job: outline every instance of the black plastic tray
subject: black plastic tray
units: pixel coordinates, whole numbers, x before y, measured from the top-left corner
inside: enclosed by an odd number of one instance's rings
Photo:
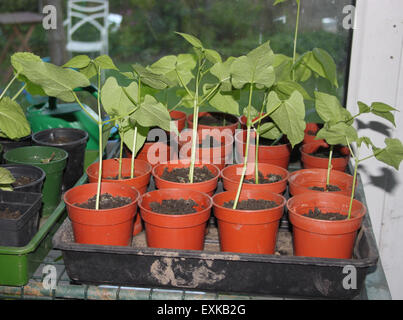
[[[20,217],[16,219],[5,219],[1,221],[0,228],[1,237],[0,238],[0,246],[21,247],[26,245],[38,231],[42,194],[38,193],[11,191],[4,191],[0,190],[0,209],[3,210],[8,207],[11,210],[18,210],[22,213]]]
[[[68,275],[74,282],[86,284],[101,284],[142,287],[151,287],[234,293],[272,295],[271,296],[351,299],[358,296],[364,286],[366,276],[375,270],[378,258],[378,252],[369,217],[367,214],[357,237],[352,259],[329,259],[292,256],[292,235],[284,219],[278,235],[276,253],[272,255],[225,253],[219,251],[218,233],[214,223],[210,223],[209,232],[206,237],[204,251],[159,249],[147,248],[144,231],[133,238],[132,245],[128,247],[120,247],[76,244],[74,240],[70,220],[66,219],[53,240],[54,247],[61,250]],[[350,282],[346,277],[353,276],[355,272],[356,281]],[[353,284],[350,289],[344,287],[342,283]]]

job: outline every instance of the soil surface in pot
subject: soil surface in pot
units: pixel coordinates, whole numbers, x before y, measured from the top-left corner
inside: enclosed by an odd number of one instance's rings
[[[110,193],[100,194],[99,209],[111,209],[121,207],[131,203],[132,201],[130,197],[112,196]],[[96,195],[95,195],[86,202],[79,204],[74,204],[77,206],[82,208],[91,209],[95,209],[96,205]]]
[[[280,181],[284,178],[280,175],[274,174],[271,173],[266,175],[266,177],[259,171],[258,175],[259,177],[259,184],[266,184],[275,183]],[[255,184],[255,178],[251,178],[250,179],[246,179],[245,178],[244,183],[252,184]]]
[[[312,211],[311,209],[307,214],[303,214],[303,216],[304,216],[315,219],[322,220],[334,221],[337,220],[345,220],[347,219],[347,215],[343,215],[337,212],[330,212],[322,213],[322,211],[320,209],[316,208]]]
[[[161,178],[168,181],[180,183],[189,183],[189,172],[190,168],[176,168],[171,171],[168,171],[168,168],[164,168],[164,172],[162,173]],[[207,167],[203,166],[204,167],[194,167],[194,173],[193,182],[196,183],[207,181],[216,178]]]
[[[248,199],[246,200],[238,201],[237,205],[236,210],[260,210],[278,207],[277,203],[273,201],[261,199]],[[233,208],[234,202],[234,200],[231,200],[227,202],[224,202],[223,207],[228,208]]]
[[[326,192],[324,191],[333,192],[341,191],[341,190],[338,186],[332,185],[331,186],[330,184],[325,187],[327,188],[315,186],[309,188],[310,190],[319,191]]]
[[[164,214],[181,215],[193,213],[198,212],[194,207],[199,206],[194,200],[190,199],[164,199],[161,203],[157,202],[151,202],[150,205],[152,211],[156,213]]]
[[[12,211],[8,208],[3,209],[5,210],[0,210],[0,219],[17,219],[21,216],[21,212],[19,210],[13,211]]]
[[[224,114],[213,114],[215,113],[207,115],[200,117],[199,116],[198,122],[200,125],[213,126],[227,126],[233,124],[237,122],[237,120],[235,120],[233,116]]]
[[[111,180],[120,180],[118,175],[114,176],[113,177],[111,176],[104,178],[102,179]],[[122,176],[121,179],[123,180],[127,179],[131,179],[131,176]],[[132,177],[134,178],[137,176],[135,175]]]
[[[21,177],[15,178],[15,182],[13,183],[12,184],[13,187],[17,187],[26,185],[33,182],[36,179],[34,179],[30,177],[24,176],[19,176]]]
[[[311,153],[310,154],[310,155],[321,158],[329,158],[330,150],[330,148],[321,146],[315,152]],[[332,157],[335,158],[343,158],[347,156],[340,152],[340,149],[343,147],[341,146],[335,146],[334,148]]]

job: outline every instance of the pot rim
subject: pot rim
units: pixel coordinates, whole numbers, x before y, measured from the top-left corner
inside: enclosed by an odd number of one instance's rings
[[[136,188],[126,185],[122,183],[110,183],[104,182],[100,184],[116,185],[120,187],[122,187],[126,189],[131,189],[131,190],[136,192],[136,197],[134,201],[133,199],[130,203],[120,207],[107,209],[101,209],[95,210],[97,209],[82,208],[67,200],[68,195],[74,190],[88,186],[90,186],[96,189],[97,187],[97,183],[89,183],[77,186],[74,187],[66,191],[63,196],[63,200],[65,204],[70,206],[81,210],[84,212],[88,213],[92,213],[95,211],[105,213],[111,212],[117,209],[121,209],[129,207],[137,203],[138,203],[140,197],[140,193]],[[96,190],[95,193],[96,195]]]
[[[235,122],[232,123],[228,125],[222,126],[218,126],[200,125],[202,126],[216,128],[229,128],[229,129],[235,126],[238,126],[239,122],[239,121],[238,117],[229,113],[222,112],[216,111],[203,111],[198,113],[198,119],[203,116],[209,114],[222,114],[229,117],[233,118]],[[188,122],[189,123],[193,124],[193,114],[189,114],[186,118]]]
[[[174,182],[167,180],[164,179],[156,173],[157,169],[161,166],[178,165],[182,166],[186,168],[186,167],[190,166],[190,160],[188,159],[184,159],[180,160],[176,160],[170,161],[163,163],[157,164],[152,170],[152,174],[155,179],[159,179],[165,181],[166,181],[172,184],[182,186],[187,184],[184,183]],[[196,162],[195,166],[201,167],[205,166],[209,167],[209,166],[213,167],[216,171],[215,177],[211,179],[201,182],[193,183],[190,185],[195,186],[200,185],[219,179],[220,175],[220,171],[218,167],[214,164],[206,163],[205,164]]]
[[[328,158],[324,158],[315,156],[309,153],[304,150],[305,148],[314,145],[318,145],[318,149],[321,146],[327,147],[331,146],[325,141],[317,140],[319,141],[316,141],[304,144],[299,148],[299,150],[303,156],[307,157],[311,157],[317,159],[323,159],[327,161],[328,161]],[[339,159],[344,160],[350,157],[351,156],[350,152],[346,146],[343,146],[343,149],[346,148],[347,154],[345,155],[341,158],[332,158],[332,162],[337,160]]]
[[[281,198],[281,204],[273,208],[264,209],[256,210],[241,210],[237,209],[227,208],[219,204],[215,201],[220,195],[227,194],[231,194],[236,195],[236,191],[226,191],[219,193],[215,194],[212,198],[214,207],[218,207],[227,210],[231,212],[243,213],[247,214],[254,213],[258,213],[256,214],[263,213],[268,211],[272,211],[285,206],[287,201],[284,196],[281,195],[273,192],[267,191],[261,190],[263,191],[253,190],[245,190],[245,192],[252,193],[264,193],[274,195],[277,197]],[[241,193],[242,195],[242,190]]]
[[[350,197],[340,194],[329,193],[325,193],[321,192],[322,193],[307,193],[297,195],[292,197],[287,201],[286,206],[288,210],[289,215],[296,216],[303,221],[308,222],[327,225],[328,224],[336,224],[334,223],[342,224],[346,224],[353,223],[363,218],[367,211],[366,206],[360,201],[354,198],[353,202],[360,204],[360,209],[356,216],[351,215],[350,219],[340,220],[322,220],[304,216],[299,213],[297,213],[293,210],[294,206],[291,206],[295,198],[318,197],[331,197],[344,198],[349,204]],[[338,210],[338,208],[335,209]]]
[[[308,173],[314,171],[314,173],[317,173],[322,175],[327,176],[327,169],[319,168],[310,168],[306,169],[300,169],[289,174],[288,182],[289,184],[293,183],[296,186],[300,187],[304,187],[304,186],[296,182],[297,177]],[[333,173],[337,175],[342,175],[346,178],[350,178],[353,179],[353,176],[345,172],[339,171],[340,170],[331,169],[331,175]]]
[[[142,178],[146,176],[147,175],[151,174],[152,170],[152,166],[146,161],[141,159],[134,159],[135,163],[137,162],[137,163],[141,162],[145,164],[147,168],[147,170],[142,174],[138,176],[131,178],[121,179],[111,180],[111,182],[123,182]],[[90,168],[95,167],[99,162],[99,161],[93,163],[87,167],[86,172],[88,176],[95,176],[95,174],[93,175],[89,173]],[[119,158],[113,158],[111,159],[107,159],[101,161],[104,162],[112,160],[119,160]],[[132,160],[128,158],[121,158],[123,159],[121,160],[127,162]],[[97,171],[96,175],[98,175],[98,170],[96,167],[96,173]],[[109,179],[103,178],[101,179],[104,180],[108,180],[109,182]]]
[[[40,143],[41,145],[54,147],[69,146],[86,142],[89,138],[89,135],[87,131],[81,129],[75,128],[49,128],[51,129],[47,129],[36,132],[32,134],[32,139],[34,143]],[[61,131],[61,132],[65,131],[77,133],[81,134],[81,137],[76,140],[71,141],[64,143],[54,143],[38,139],[38,137],[42,134],[47,134],[53,131]]]
[[[46,178],[46,174],[44,170],[41,168],[40,167],[28,164],[24,164],[20,163],[11,164],[7,163],[9,164],[4,164],[0,165],[2,167],[8,169],[11,173],[10,167],[23,167],[36,170],[41,173],[41,176],[33,181],[33,182],[26,184],[20,187],[28,187],[29,187],[38,183],[38,181],[42,181]],[[14,187],[14,188],[17,192],[19,187]]]
[[[207,210],[211,210],[213,203],[212,197],[211,197],[206,193],[194,190],[190,190],[173,188],[167,188],[165,189],[157,189],[146,193],[140,196],[140,198],[138,204],[140,210],[144,210],[151,214],[161,218],[166,217],[170,217],[178,219],[178,218],[185,217],[189,217],[189,218],[202,214]],[[143,198],[146,196],[150,196],[150,194],[163,193],[167,193],[167,197],[170,193],[178,194],[182,192],[184,191],[186,192],[197,193],[205,197],[206,197],[209,202],[208,206],[199,211],[195,212],[196,213],[182,214],[183,215],[177,214],[170,214],[158,213],[144,207],[143,204]]]
[[[279,166],[266,163],[259,162],[258,165],[258,169],[260,166],[269,167],[275,167],[281,171],[283,171],[285,174],[284,178],[279,181],[273,183],[267,184],[269,185],[275,185],[283,183],[289,180],[290,175],[289,171]],[[233,164],[226,167],[224,167],[221,171],[220,177],[223,179],[226,179],[234,183],[239,183],[239,180],[234,180],[224,175],[225,171],[227,171],[234,167],[238,167],[242,168],[244,164]],[[262,184],[262,186],[265,186],[266,184]],[[245,184],[245,182],[242,183]]]

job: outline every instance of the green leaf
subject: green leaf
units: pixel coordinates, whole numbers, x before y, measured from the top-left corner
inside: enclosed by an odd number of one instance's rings
[[[138,152],[142,147],[146,141],[148,133],[150,129],[149,127],[143,127],[138,124],[136,125],[137,127],[136,144],[135,156],[136,156]],[[123,136],[123,140],[125,145],[129,148],[132,153],[133,151],[133,147],[134,131],[135,133],[134,128],[131,128],[125,132]]]
[[[0,184],[3,185],[9,185],[15,182],[15,179],[11,172],[7,169],[2,167],[0,167]]]
[[[301,85],[296,82],[292,81],[280,81],[276,84],[274,89],[279,96],[280,99],[284,100],[289,98],[294,91],[297,91],[301,93],[305,100],[312,100],[312,99],[306,91]]]
[[[115,125],[115,121],[110,121],[102,126],[102,150],[105,150],[108,140],[110,136],[110,133],[112,129]]]
[[[81,69],[86,67],[90,64],[91,60],[87,55],[77,55],[64,64],[63,67],[68,68],[74,68]]]
[[[211,106],[222,112],[231,114],[235,115],[239,115],[239,104],[234,97],[233,93],[231,92],[227,92],[229,93],[223,92],[224,93],[217,92],[210,100],[209,102]]]
[[[322,65],[325,74],[325,78],[327,78],[337,89],[338,87],[337,74],[337,68],[333,58],[332,57],[328,52],[322,49],[318,48],[314,48],[312,52],[317,61]]]
[[[323,128],[316,134],[317,139],[324,139],[330,145],[335,145],[339,144],[346,145],[347,143],[347,138],[349,143],[354,142],[358,140],[358,136],[357,132],[355,128],[349,125],[344,122],[340,122],[333,125],[325,124]]]
[[[277,140],[282,134],[278,127],[273,123],[271,122],[266,122],[261,125],[258,132],[261,137],[272,140]]]
[[[88,66],[81,69],[80,68],[80,73],[82,73],[87,79],[91,79],[97,75],[97,70],[94,64],[92,63],[91,62]]]
[[[19,62],[23,69],[24,76],[33,83],[41,87],[48,96],[56,97],[67,102],[73,102],[75,99],[72,91],[78,87],[86,87],[90,85],[89,81],[83,74],[71,69],[67,69],[48,63],[40,61],[21,61]]]
[[[378,112],[382,112],[399,111],[391,106],[384,103],[379,102],[375,102],[371,104],[371,109]]]
[[[0,133],[6,137],[13,140],[24,137],[30,134],[31,132],[30,124],[29,124],[21,107],[18,103],[5,96],[0,102]]]
[[[399,168],[400,164],[403,159],[403,146],[400,140],[392,138],[386,138],[385,141],[386,147],[383,149],[379,149],[375,147],[373,148],[376,159],[384,163],[393,167],[397,170],[399,170]]]
[[[171,119],[168,111],[165,106],[160,103],[153,97],[149,95],[146,95],[143,103],[139,107],[132,115],[131,118],[138,122],[141,126],[146,127],[152,127],[157,126],[167,131],[171,131],[170,125]]]
[[[364,103],[360,101],[357,102],[359,108],[359,112],[362,113],[369,113],[371,110],[371,108],[367,105]]]
[[[336,70],[336,66],[332,57],[325,51],[321,49],[314,49],[314,51],[307,52],[300,57],[298,59],[295,66],[297,68],[299,68],[301,63],[319,76],[326,79],[330,81],[330,83],[336,87],[338,87]]]
[[[101,55],[101,56],[96,57],[94,61],[95,65],[101,69],[107,69],[118,70],[118,69],[115,65],[110,57],[106,55]]]
[[[275,123],[279,128],[283,134],[285,134],[293,147],[304,139],[304,132],[306,125],[304,120],[305,118],[305,108],[303,96],[297,91],[294,91],[288,100],[284,101],[278,109],[271,114],[271,117]]]
[[[132,65],[132,66],[134,70],[138,75],[142,82],[143,83],[153,88],[158,90],[162,90],[169,87],[173,85],[173,84],[168,78],[163,75],[155,73],[145,68],[138,64],[137,64]]]
[[[288,0],[274,0],[276,1],[272,4],[275,6],[281,3],[283,3],[287,1]]]
[[[269,45],[268,41],[250,52],[245,56],[238,57],[232,62],[231,67],[232,83],[235,88],[240,89],[247,84],[255,84],[258,89],[266,88],[270,88],[273,84],[275,80],[275,72],[273,67],[274,55]]]
[[[357,143],[358,147],[361,147],[363,143],[368,147],[374,147],[374,145],[369,137],[364,137],[366,136],[362,137],[361,137],[357,139]]]
[[[277,94],[275,91],[271,91],[268,96],[267,98],[266,107],[266,113],[269,114],[270,114],[276,110],[282,103]]]
[[[320,117],[324,122],[331,122],[335,123],[341,121],[347,121],[352,118],[351,114],[344,108],[342,106],[336,96],[331,95],[324,93],[316,91],[315,94],[315,103],[316,111]]]
[[[203,46],[200,40],[194,36],[189,34],[177,32],[175,32],[175,33],[180,35],[194,47],[197,48],[203,49]]]
[[[108,77],[101,91],[101,99],[103,107],[107,114],[112,118],[117,117],[123,117],[127,115],[135,106],[131,100],[137,103],[138,88],[137,83],[133,82],[127,87],[120,87],[117,81],[114,77]],[[128,94],[132,100],[129,99]]]
[[[147,67],[147,69],[154,73],[162,75],[166,75],[174,70],[175,70],[176,65],[177,61],[177,57],[174,55],[168,55],[170,56],[165,56],[160,59],[154,63],[150,66]]]
[[[43,89],[39,86],[31,82],[24,74],[24,67],[23,62],[40,62],[42,61],[40,57],[31,53],[27,52],[16,52],[11,57],[11,63],[16,73],[19,73],[18,79],[26,84],[26,89],[30,94],[34,95],[47,96]]]
[[[207,60],[214,64],[215,63],[222,62],[222,59],[219,53],[216,51],[212,49],[205,49],[204,52],[205,55]]]
[[[384,103],[378,102],[376,102],[371,104],[371,110],[372,114],[376,115],[382,118],[387,120],[393,124],[396,128],[395,118],[392,112],[393,111],[398,111],[398,110]]]
[[[231,57],[224,62],[218,62],[212,66],[211,70],[210,68],[210,73],[216,77],[220,82],[221,84],[220,90],[223,91],[230,91],[232,90],[231,77],[231,65],[235,58]]]

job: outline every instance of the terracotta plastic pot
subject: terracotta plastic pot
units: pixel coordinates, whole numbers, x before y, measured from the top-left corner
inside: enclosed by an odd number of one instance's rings
[[[304,144],[300,149],[301,155],[301,161],[305,169],[318,168],[328,169],[328,163],[329,162],[328,158],[323,158],[311,155],[313,153],[321,147],[329,148],[329,146],[326,142],[320,141],[316,141],[318,142],[313,142],[308,144]],[[337,158],[333,157],[331,162],[333,170],[345,171],[349,161],[350,157],[350,152],[348,147],[341,147],[340,152],[345,156],[341,158]]]
[[[269,174],[274,174],[282,176],[282,180],[274,183],[259,184],[251,183],[243,183],[242,190],[264,190],[280,194],[284,192],[287,186],[287,180],[289,176],[289,172],[285,169],[281,167],[265,163],[258,163],[258,169],[265,177]],[[242,172],[243,164],[235,164],[237,165],[232,165],[225,168],[221,171],[221,175],[224,189],[228,191],[237,191]],[[255,178],[255,165],[252,163],[248,163],[245,179]]]
[[[217,128],[213,130],[202,130],[198,132],[198,146],[208,136],[213,137],[220,145],[212,147],[196,147],[196,157],[199,163],[210,163],[216,165],[220,170],[224,168],[227,163],[232,163],[233,151],[233,144],[234,140],[233,136],[228,133],[219,131]],[[191,153],[192,130],[185,130],[180,133],[178,144],[179,144],[179,159],[190,159]]]
[[[330,221],[314,219],[303,215],[316,208],[320,209],[323,213],[330,212],[339,212],[340,214],[347,215],[350,201],[350,197],[338,194],[334,194],[327,192],[300,194],[289,199],[287,203],[288,212],[290,221],[293,226],[294,255],[298,256],[345,259],[351,259],[357,232],[361,225],[366,209],[364,205],[358,200],[353,200],[352,213],[351,218],[347,220]]]
[[[323,191],[313,190],[309,188],[315,187],[326,188],[327,176],[327,169],[303,169],[291,173],[288,179],[289,185],[289,191],[291,195],[296,195],[304,193],[308,193],[312,192],[314,193],[321,192]],[[342,194],[350,197],[352,191],[353,181],[353,176],[343,172],[336,170],[331,170],[329,183],[340,188],[340,191],[332,191],[329,193]]]
[[[315,123],[306,123],[306,128],[304,132],[305,133],[304,136],[303,144],[306,144],[319,141],[324,142],[324,140],[322,139],[316,140],[316,134],[320,129],[320,128],[319,124]]]
[[[223,126],[215,126],[205,125],[198,123],[198,132],[199,130],[208,129],[217,129],[221,131],[225,131],[229,132],[229,130],[233,136],[235,133],[235,131],[238,127],[239,122],[237,117],[233,115],[220,112],[199,112],[199,116],[198,114],[199,119],[204,116],[224,116],[229,119],[231,119],[231,123],[227,125]],[[188,128],[193,128],[193,114],[191,114],[187,116],[187,120]]]
[[[273,254],[275,249],[276,239],[280,220],[283,215],[284,207],[286,203],[286,199],[282,196],[268,191],[248,190],[242,190],[240,197],[240,201],[250,199],[262,199],[274,201],[278,204],[278,207],[262,210],[248,211],[250,210],[235,210],[231,208],[224,208],[224,203],[235,199],[236,192],[228,191],[216,194],[213,198],[214,215],[216,216],[218,224],[220,244],[221,251],[230,252],[265,254]]]
[[[134,178],[127,178],[118,180],[113,178],[118,177],[119,165],[119,158],[103,160],[102,165],[102,182],[107,182],[122,183],[136,188],[139,192],[141,194],[145,193],[147,190],[151,175],[152,168],[150,164],[145,161],[137,159],[134,160]],[[86,171],[90,183],[95,183],[98,181],[99,165],[99,161],[89,166]],[[131,171],[131,159],[127,158],[122,158],[122,177],[130,177]]]
[[[210,215],[212,204],[212,200],[207,194],[197,191],[181,189],[162,189],[145,193],[141,198],[139,205],[141,215],[145,223],[147,246],[155,248],[181,249],[186,250],[203,250],[206,225]],[[189,214],[162,214],[153,212],[150,207],[150,202],[160,202],[165,199],[192,199],[198,204],[195,208],[198,212]]]
[[[174,121],[177,127],[179,133],[185,128],[186,122],[186,113],[177,110],[169,111],[172,121]]]
[[[134,161],[134,178],[129,178],[117,180],[118,179],[107,179],[118,176],[119,168],[119,159],[109,159],[107,160],[103,160],[102,165],[102,182],[122,183],[135,188],[139,191],[140,195],[144,194],[147,190],[151,176],[152,167],[148,162],[136,159]],[[86,171],[90,183],[97,183],[99,170],[99,161],[89,166]],[[125,158],[122,161],[122,177],[130,177],[131,171],[131,159]],[[133,232],[133,237],[142,231],[141,215],[137,215],[134,223]]]
[[[97,210],[81,208],[75,204],[83,203],[96,194],[97,190],[97,183],[90,183],[74,187],[64,194],[64,199],[69,217],[72,223],[75,242],[83,244],[112,245],[126,246],[130,244],[133,231],[133,222],[137,209],[137,205],[140,195],[136,189],[126,185],[118,183],[101,183],[101,194],[106,193],[116,196],[130,197],[133,201],[129,204],[118,208]]]
[[[259,145],[258,163],[267,163],[279,166],[283,168],[287,169],[289,164],[291,153],[291,146],[288,142],[288,144],[284,144],[272,146]],[[246,130],[241,130],[243,131],[238,131],[235,135],[235,150],[236,150],[238,159],[243,159],[245,153],[247,132]],[[255,155],[255,146],[253,141],[249,147],[248,158],[248,162],[254,163]],[[251,131],[251,139],[254,139],[255,133]]]
[[[169,172],[176,168],[189,168],[190,160],[181,160],[179,161],[169,162],[165,164],[161,164],[154,167],[152,173],[155,183],[157,189],[185,189],[203,192],[209,194],[207,195],[212,196],[217,187],[218,179],[220,175],[220,170],[215,165],[211,164],[201,164],[199,163],[195,164],[195,167],[202,167],[206,166],[210,170],[214,176],[214,178],[204,182],[194,183],[181,183],[168,181],[161,178],[165,168],[167,168]]]

